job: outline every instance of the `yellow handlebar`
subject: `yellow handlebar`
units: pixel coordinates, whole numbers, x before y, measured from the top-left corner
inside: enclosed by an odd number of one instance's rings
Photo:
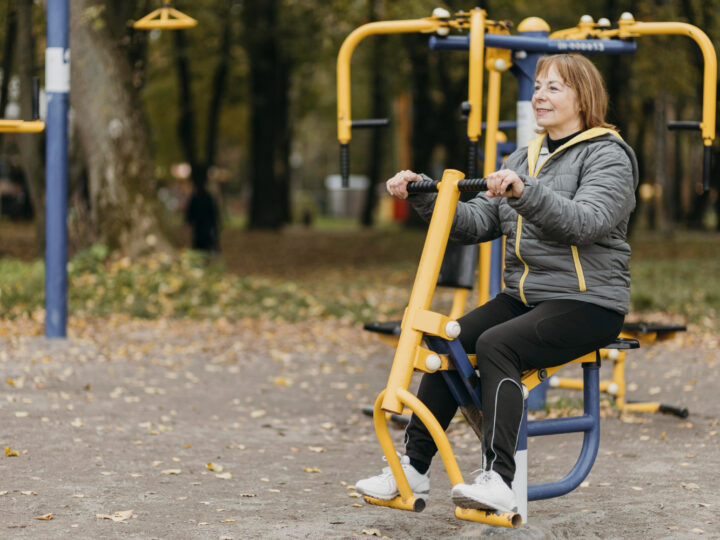
[[[42,132],[45,128],[44,122],[40,121],[5,120],[0,120],[0,132],[21,133],[37,133]]]
[[[447,25],[444,20],[437,18],[422,18],[424,19],[374,22],[363,25],[354,30],[344,41],[339,52],[337,62],[337,106],[338,128],[338,139],[341,144],[348,144],[351,138],[351,124],[350,61],[355,48],[363,39],[371,35],[425,32],[433,32]]]
[[[715,138],[716,123],[716,97],[717,63],[716,52],[710,39],[702,30],[690,24],[677,22],[637,22],[633,20],[624,20],[619,21],[618,37],[623,38],[645,35],[686,35],[693,39],[701,49],[704,61],[703,88],[703,108],[701,129],[704,146],[710,146]]]

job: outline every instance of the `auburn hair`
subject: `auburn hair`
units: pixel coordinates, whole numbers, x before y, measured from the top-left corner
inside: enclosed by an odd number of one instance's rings
[[[601,75],[593,63],[585,57],[577,54],[556,54],[558,55],[543,56],[537,61],[536,78],[540,76],[546,76],[550,68],[554,68],[565,84],[575,92],[578,103],[583,130],[600,127],[616,130],[615,126],[606,122],[605,117],[608,105],[608,95]],[[545,134],[545,129],[541,129],[537,131]]]

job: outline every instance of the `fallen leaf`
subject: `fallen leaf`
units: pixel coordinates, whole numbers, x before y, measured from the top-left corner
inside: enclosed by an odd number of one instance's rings
[[[320,469],[316,468],[308,467],[304,467],[303,470],[308,473],[320,473],[321,471]]]
[[[181,474],[181,469],[166,469],[161,471],[162,474],[173,475],[177,475]]]
[[[232,477],[232,473],[230,472],[226,472],[224,473],[220,473],[215,475],[216,478],[223,479],[231,479]]]
[[[123,522],[133,517],[133,510],[127,510],[125,511],[119,511],[115,512],[111,515],[105,514],[97,514],[96,517],[98,519],[111,520],[114,522]]]
[[[33,519],[40,520],[51,520],[53,519],[53,515],[52,513],[48,513],[43,515],[37,516]]]
[[[8,457],[15,457],[20,455],[19,451],[15,450],[8,446],[6,446],[5,449],[5,456]]]
[[[377,529],[362,529],[361,534],[380,537],[381,536],[381,532]]]
[[[32,496],[36,496],[37,494],[37,492],[28,490],[29,491],[21,491],[20,493],[23,495]]]
[[[282,386],[289,387],[293,385],[293,381],[291,379],[281,376],[277,376],[273,381],[274,384],[278,386]]]
[[[266,412],[265,410],[253,410],[250,414],[251,418],[260,418],[264,416],[265,416]]]
[[[308,449],[313,452],[319,453],[323,453],[326,451],[325,448],[321,447],[313,446],[309,446]]]
[[[218,464],[215,464],[211,462],[207,462],[206,466],[209,470],[217,472],[222,472],[223,470],[223,466]]]

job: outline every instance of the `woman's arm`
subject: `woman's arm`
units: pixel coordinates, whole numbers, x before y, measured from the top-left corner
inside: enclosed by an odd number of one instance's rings
[[[521,197],[517,199],[508,199],[508,203],[526,219],[554,240],[570,244],[580,245],[593,243],[607,236],[620,223],[629,216],[635,205],[635,177],[631,160],[623,148],[615,143],[608,143],[612,145],[593,149],[585,161],[579,187],[572,199],[565,198],[544,185],[535,178],[519,174],[525,185]]]

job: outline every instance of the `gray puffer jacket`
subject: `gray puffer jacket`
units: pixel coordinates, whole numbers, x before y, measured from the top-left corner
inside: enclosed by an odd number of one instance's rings
[[[526,184],[521,198],[487,198],[482,192],[467,203],[459,203],[450,238],[461,243],[478,243],[506,235],[504,292],[530,305],[551,299],[569,299],[590,302],[624,314],[628,312],[630,293],[630,247],[626,240],[628,219],[635,206],[634,192],[639,180],[637,163],[633,150],[613,131],[602,128],[592,128],[581,133],[549,155],[543,136],[533,139],[527,148],[517,149],[506,161],[503,167],[515,171]],[[414,194],[408,198],[422,217],[430,219],[436,195]]]

